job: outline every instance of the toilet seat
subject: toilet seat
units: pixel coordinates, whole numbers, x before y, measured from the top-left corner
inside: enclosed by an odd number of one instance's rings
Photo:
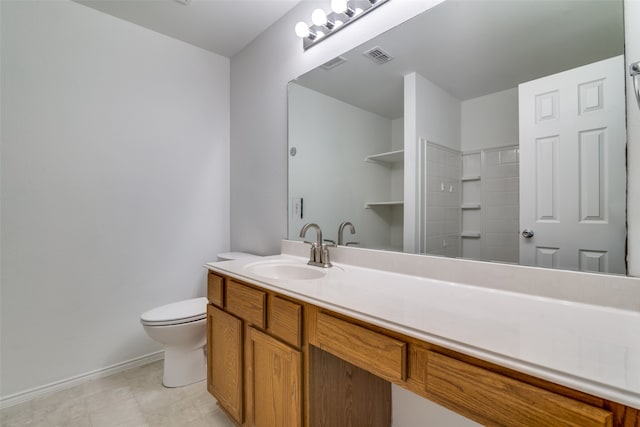
[[[175,325],[192,322],[205,319],[206,315],[207,297],[201,297],[182,301],[161,306],[148,311],[141,315],[141,324],[149,326],[162,326]]]

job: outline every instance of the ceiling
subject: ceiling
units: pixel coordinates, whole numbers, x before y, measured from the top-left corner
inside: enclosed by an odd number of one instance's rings
[[[403,116],[403,76],[415,71],[462,101],[516,87],[521,83],[621,54],[624,50],[622,0],[448,0],[343,55],[347,62],[329,70],[318,68],[300,77],[297,83],[364,109],[392,119]],[[380,47],[395,59],[381,65],[375,64],[362,53],[374,47]]]
[[[89,7],[210,51],[230,58],[239,52],[260,34],[298,4],[302,0],[191,0],[187,6],[176,0],[73,0]]]

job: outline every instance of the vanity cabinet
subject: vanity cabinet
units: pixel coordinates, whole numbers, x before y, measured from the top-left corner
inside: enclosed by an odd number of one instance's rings
[[[317,347],[389,381],[400,382],[406,380],[407,350],[407,343],[332,316],[321,311],[317,315],[317,327],[311,342]]]
[[[302,352],[254,328],[249,328],[248,342],[250,347],[247,353],[249,357],[248,367],[249,375],[248,381],[250,390],[251,414],[249,425],[257,427],[288,426],[302,426]]]
[[[243,375],[243,321],[236,317],[210,304],[207,309],[207,387],[209,392],[214,395],[222,407],[236,422],[242,424],[243,420],[243,394],[244,390]]]
[[[524,427],[534,425],[565,426],[587,427],[592,426],[611,426],[613,415],[610,411],[587,404],[520,381],[492,371],[434,352],[429,352],[427,362],[426,393],[432,400],[456,410],[488,425],[492,424],[518,426]]]
[[[221,307],[210,304],[208,310],[208,389],[238,425],[264,427],[333,427],[337,426],[364,427],[389,427],[391,423],[391,382],[484,425],[493,426],[521,426],[640,427],[640,410],[629,407],[556,384],[411,337],[249,284],[210,273],[221,280],[212,280],[215,296],[222,295]]]
[[[219,405],[237,425],[261,427],[301,427],[303,423],[303,396],[302,305],[244,283],[209,272],[208,283],[208,294],[209,302],[207,320],[208,391],[217,399]]]

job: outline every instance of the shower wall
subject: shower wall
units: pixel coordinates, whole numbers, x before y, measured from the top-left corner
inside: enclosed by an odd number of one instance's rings
[[[418,158],[417,163],[405,161],[405,251],[452,257],[460,257],[518,263],[519,237],[518,129],[518,92],[515,88],[460,102],[431,82],[414,73],[405,77],[405,159]],[[411,197],[417,197],[415,211],[411,202]],[[415,244],[406,244],[415,236]],[[411,216],[414,211],[416,215],[415,222]],[[410,227],[413,223],[416,227],[415,231]]]
[[[460,241],[461,225],[461,152],[441,146],[427,141],[426,152],[427,156],[425,209],[426,215],[426,221],[424,234],[426,253],[451,257],[460,257],[462,253]]]

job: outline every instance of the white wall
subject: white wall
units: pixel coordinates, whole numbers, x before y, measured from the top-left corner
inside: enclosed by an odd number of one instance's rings
[[[390,246],[400,251],[403,249],[403,241],[404,219],[403,217],[404,211],[403,207],[398,206],[391,209],[390,212],[391,217],[390,222],[391,226],[390,231]],[[394,164],[391,168],[391,200],[404,200],[404,162]],[[392,120],[392,151],[404,149],[404,118],[403,117]]]
[[[308,50],[303,52],[301,40],[296,37],[293,28],[299,20],[309,21],[311,13],[316,7],[326,7],[326,1],[306,1],[301,3],[231,60],[231,211],[231,245],[233,250],[246,250],[261,254],[279,253],[279,241],[287,236],[287,117],[286,88],[287,82],[321,64],[431,7],[442,0],[401,1],[388,2],[374,13],[369,14]]]
[[[634,276],[640,276],[640,110],[633,94],[633,83],[628,73],[628,64],[640,61],[640,14],[640,0],[625,0],[624,16],[625,20],[625,50],[627,65],[625,72],[627,80],[626,84],[627,90],[627,130],[628,146],[627,150],[628,162],[628,175],[627,179],[628,185],[628,208],[627,212],[628,224],[628,273]]]
[[[303,197],[303,218],[294,218],[290,204],[289,236],[296,240],[302,227],[307,222],[317,223],[322,229],[324,238],[338,241],[338,229],[341,221],[352,221],[357,232],[353,237],[347,230],[345,237],[348,241],[358,241],[364,248],[388,248],[390,244],[390,220],[382,215],[390,213],[389,208],[364,209],[365,202],[391,200],[391,169],[384,165],[364,161],[366,156],[391,151],[392,141],[392,124],[391,120],[296,84],[290,84],[289,89],[289,145],[296,148],[296,156],[289,156],[289,192],[294,198]],[[315,233],[310,231],[304,240],[315,241]]]
[[[481,425],[458,414],[419,396],[394,384],[392,387],[392,396],[393,394],[392,407],[393,427],[423,427],[427,426],[444,427],[470,427],[479,426]]]
[[[443,89],[422,76],[414,73],[416,77],[416,129],[417,137],[425,138],[429,141],[457,151],[461,151],[461,102]],[[405,138],[405,149],[407,143]]]
[[[2,28],[1,265],[1,388],[3,397],[102,368],[159,350],[160,346],[147,338],[139,322],[140,313],[161,304],[205,294],[205,274],[201,265],[229,247],[229,60],[69,1],[2,1]]]
[[[415,72],[404,76],[404,133],[405,165],[404,188],[404,252],[415,253],[419,251],[417,223],[420,213],[419,198],[416,186],[419,181],[418,156],[418,141],[423,140],[460,152],[461,116],[461,102],[441,88]]]
[[[517,145],[519,136],[518,119],[518,87],[468,100],[461,102],[461,143],[463,152],[468,151],[507,146]]]

